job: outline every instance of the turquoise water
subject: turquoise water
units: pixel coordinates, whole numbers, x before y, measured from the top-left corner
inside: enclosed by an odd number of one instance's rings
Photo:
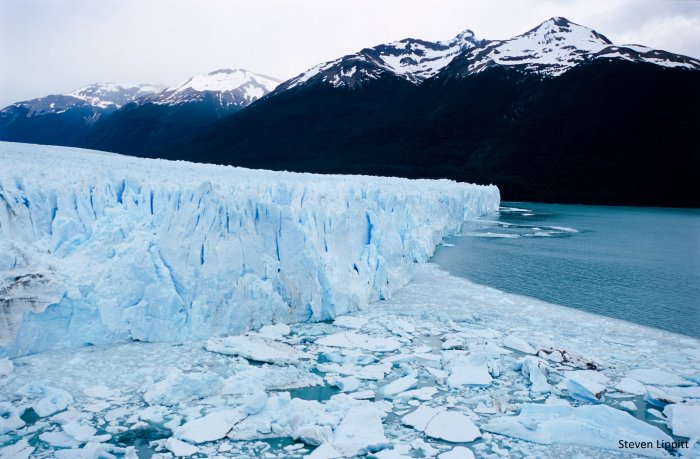
[[[439,247],[432,261],[453,274],[509,292],[534,297],[545,301],[700,338],[700,210],[539,204],[529,203],[503,203],[501,213],[465,225],[462,235],[446,239],[445,243],[455,245]]]

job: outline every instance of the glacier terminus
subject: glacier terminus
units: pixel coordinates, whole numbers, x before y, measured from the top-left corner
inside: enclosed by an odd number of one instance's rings
[[[142,159],[75,149],[2,143],[0,147],[0,254],[3,312],[0,318],[0,356],[14,357],[58,348],[130,341],[182,342],[227,333],[238,333],[272,323],[328,320],[389,296],[408,281],[414,262],[426,262],[443,236],[456,233],[465,219],[498,210],[499,192],[495,186],[479,186],[448,181],[415,181],[387,178],[335,176],[259,171],[220,166]]]

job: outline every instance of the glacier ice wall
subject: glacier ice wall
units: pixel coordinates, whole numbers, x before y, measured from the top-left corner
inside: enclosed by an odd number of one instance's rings
[[[413,263],[427,261],[442,237],[457,232],[465,219],[497,210],[500,199],[498,188],[453,182],[358,176],[330,176],[253,170],[213,165],[143,159],[72,148],[0,143],[0,356],[18,356],[56,348],[132,340],[176,342],[247,330],[269,323],[328,319],[386,297],[409,280]]]

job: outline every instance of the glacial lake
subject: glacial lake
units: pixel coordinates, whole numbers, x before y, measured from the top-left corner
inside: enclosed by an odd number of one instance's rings
[[[700,338],[700,209],[678,209],[568,205],[504,202],[500,213],[466,223],[460,235],[444,239],[444,244],[438,247],[432,261],[452,274],[505,291],[644,325]]]

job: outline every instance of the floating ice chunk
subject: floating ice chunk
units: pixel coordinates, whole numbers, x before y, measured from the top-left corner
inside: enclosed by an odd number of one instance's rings
[[[391,320],[387,320],[383,322],[383,325],[393,334],[404,338],[411,339],[416,330],[415,325],[403,319],[398,318],[394,318]]]
[[[539,349],[536,354],[537,356],[554,362],[581,369],[594,370],[601,368],[601,365],[591,359],[576,352],[564,349],[560,349],[550,346],[546,346]]]
[[[529,377],[531,384],[531,391],[537,393],[547,393],[551,391],[551,387],[547,380],[548,365],[543,360],[533,356],[527,356],[520,362],[519,367],[524,376]]]
[[[280,323],[280,324],[271,325],[267,325],[260,328],[257,332],[258,335],[262,337],[274,340],[280,340],[285,336],[291,334],[291,329],[289,325]]]
[[[79,449],[66,449],[54,451],[54,454],[57,459],[116,459],[115,454],[119,454],[128,459],[136,458],[137,456],[133,447],[123,448],[107,444],[96,442],[89,442]]]
[[[308,425],[304,425],[296,429],[291,436],[294,440],[299,440],[306,444],[316,446],[326,443],[331,443],[333,436],[333,431],[329,426],[325,425],[310,424]]]
[[[330,376],[326,378],[326,382],[329,384],[339,388],[343,392],[353,392],[360,388],[363,383],[357,377],[353,376],[342,377],[338,376]]]
[[[19,410],[11,404],[7,402],[0,402],[0,435],[17,430],[25,425],[25,422],[21,419]]]
[[[341,332],[335,334],[324,336],[316,340],[316,344],[324,346],[337,347],[353,349],[360,349],[375,352],[389,352],[397,350],[400,346],[400,342],[393,338],[375,337],[354,332]]]
[[[95,442],[99,443],[107,441],[112,437],[108,434],[100,435],[96,435],[97,430],[90,425],[84,422],[70,422],[63,425],[62,428],[65,433],[74,439],[80,442]]]
[[[2,358],[4,359],[0,359],[0,378],[8,376],[13,372],[13,365],[12,361],[7,358]]]
[[[503,339],[503,346],[522,352],[529,354],[535,354],[536,350],[528,343],[524,340],[516,336],[512,335],[508,335],[507,337]]]
[[[467,385],[478,385],[482,386],[490,384],[493,380],[486,365],[474,365],[462,364],[451,368],[450,376],[447,378],[447,382],[450,387],[457,387]]]
[[[626,400],[628,401],[623,401],[619,403],[620,407],[626,410],[631,412],[636,411],[637,407],[635,403],[632,401]]]
[[[138,419],[155,423],[159,423],[163,422],[165,417],[170,414],[170,410],[164,406],[155,405],[142,409],[135,413],[138,417]]]
[[[174,437],[189,443],[197,444],[222,439],[230,432],[234,425],[246,418],[247,414],[241,409],[230,409],[211,413],[204,416],[187,422],[174,430]]]
[[[601,373],[589,370],[581,370],[577,371],[571,371],[565,372],[565,379],[562,384],[572,398],[583,401],[599,402],[603,399],[603,395],[606,390],[605,384],[610,381],[606,376]]]
[[[359,400],[367,400],[375,397],[375,392],[371,390],[366,390],[362,391],[356,392],[349,394],[352,398]]]
[[[467,416],[455,411],[442,411],[435,416],[428,424],[425,430],[425,434],[431,437],[445,440],[451,442],[469,442],[473,441],[481,436],[481,432],[479,430]]]
[[[81,443],[62,431],[54,431],[50,432],[44,432],[39,435],[39,439],[53,446],[67,448],[73,448],[78,447]]]
[[[549,226],[548,228],[564,232],[571,233],[577,233],[580,232],[576,229],[568,227],[553,226]]]
[[[644,398],[645,401],[650,404],[659,407],[663,407],[669,404],[675,404],[683,402],[682,397],[674,396],[670,394],[665,390],[667,388],[660,388],[652,386],[647,386],[647,392]]]
[[[700,399],[700,386],[681,386],[679,387],[665,387],[664,389],[670,396],[678,397],[689,400],[692,399]],[[696,404],[695,402],[690,404]]]
[[[628,378],[634,379],[642,383],[659,386],[684,386],[691,385],[691,382],[682,378],[674,373],[659,369],[651,368],[649,369],[634,369],[627,374]]]
[[[429,367],[425,367],[426,371],[439,380],[443,380],[447,378],[449,374],[447,371],[439,369]]]
[[[144,400],[151,405],[158,405],[173,406],[185,401],[205,398],[215,394],[219,393],[223,385],[223,379],[218,374],[211,372],[199,372],[183,373],[180,369],[171,368],[165,378],[147,388],[143,395]]]
[[[491,383],[493,379],[490,375],[486,357],[478,354],[470,354],[464,351],[458,351],[444,351],[442,354],[443,367],[448,370],[450,374],[447,379],[447,382],[450,387],[457,387],[467,385],[487,385]]]
[[[103,385],[97,385],[84,389],[83,392],[90,397],[106,399],[114,397],[114,391]]]
[[[333,325],[334,325],[346,328],[356,329],[360,329],[368,323],[368,319],[359,317],[347,316],[340,316],[335,318]]]
[[[333,433],[332,441],[324,443],[311,453],[308,457],[314,459],[352,457],[378,451],[389,446],[391,442],[385,437],[381,419],[383,413],[371,404],[365,404],[353,406],[348,409]]]
[[[585,405],[577,407],[554,404],[523,404],[518,416],[505,416],[492,419],[481,428],[486,431],[542,444],[565,443],[609,449],[619,451],[619,441],[642,442],[671,441],[670,437],[658,428],[635,418],[628,413],[605,405]],[[632,446],[625,451],[652,457],[666,457],[664,450],[637,448]]]
[[[647,391],[646,387],[641,383],[635,379],[627,378],[622,378],[621,380],[615,387],[619,390],[626,393],[636,395],[645,395]]]
[[[282,390],[314,386],[322,384],[323,380],[318,376],[310,372],[306,369],[292,366],[259,366],[244,364],[235,364],[233,370],[233,374],[224,380],[224,383],[220,393],[227,395],[249,395],[254,393],[259,390]]]
[[[324,443],[314,450],[307,458],[310,459],[330,459],[345,458],[344,453],[340,451],[331,443]]]
[[[481,434],[479,430],[467,416],[455,411],[448,411],[443,407],[435,408],[422,405],[419,408],[402,418],[402,423],[423,432],[430,437],[445,440],[451,442],[470,442],[480,437]]]
[[[397,400],[408,400],[415,399],[423,401],[428,401],[438,392],[437,388],[430,386],[426,386],[421,388],[407,391],[396,394],[393,398]]]
[[[379,452],[374,454],[373,457],[377,459],[409,459],[414,456],[410,456],[411,446],[403,444],[396,444],[390,449],[385,449]]]
[[[475,457],[472,451],[464,446],[458,446],[447,452],[437,455],[438,459],[474,459]]]
[[[351,364],[340,365],[336,364],[319,364],[316,366],[318,370],[327,373],[335,373],[346,376],[354,376],[360,379],[367,380],[379,380],[384,379],[384,376],[391,371],[392,367],[391,363],[383,363],[375,365],[369,365],[362,367],[357,365]]]
[[[34,447],[30,446],[27,438],[23,438],[13,444],[0,448],[0,458],[5,459],[29,459],[34,451]]]
[[[509,238],[513,239],[521,237],[519,235],[510,233],[501,233],[488,231],[486,232],[470,232],[464,233],[464,236],[474,237],[495,238]]]
[[[269,398],[264,391],[260,390],[253,394],[245,400],[244,405],[240,408],[248,415],[253,415],[258,413],[264,409],[267,403]]]
[[[663,413],[668,419],[668,424],[674,434],[683,437],[696,439],[700,438],[700,405],[690,405],[673,404],[665,406]]]
[[[416,409],[416,410],[402,418],[402,423],[423,432],[431,420],[440,412],[445,408],[434,408],[426,405],[422,405]]]
[[[422,439],[419,438],[411,442],[411,447],[416,450],[421,451],[425,457],[433,457],[438,454],[440,450],[434,448],[427,443]]]
[[[232,426],[227,436],[233,440],[251,440],[268,438],[291,437],[299,427],[313,424],[336,425],[347,410],[349,405],[346,401],[350,400],[355,403],[362,403],[349,398],[343,398],[342,409],[335,413],[329,413],[326,409],[331,403],[332,399],[323,405],[316,401],[291,398],[289,392],[283,392],[268,397],[264,407],[259,411],[247,416]]]
[[[65,410],[69,405],[73,403],[73,397],[66,390],[50,387],[46,387],[44,393],[46,395],[32,406],[34,410],[39,417],[47,417],[59,411]]]
[[[405,376],[395,380],[386,385],[381,388],[381,392],[383,396],[388,398],[394,395],[412,388],[416,386],[418,381],[414,372]]]
[[[200,452],[198,447],[184,442],[173,437],[169,437],[165,443],[165,447],[170,451],[177,457],[188,457]]]
[[[381,360],[382,363],[388,362],[394,364],[401,362],[410,361],[414,361],[418,359],[426,360],[430,361],[439,362],[442,358],[438,355],[429,353],[405,353],[390,355],[383,358]]]
[[[237,355],[253,361],[272,363],[277,365],[298,364],[300,360],[313,358],[308,354],[302,352],[287,344],[268,339],[250,334],[220,338],[211,338],[207,341],[206,348],[209,351],[229,355]]]

